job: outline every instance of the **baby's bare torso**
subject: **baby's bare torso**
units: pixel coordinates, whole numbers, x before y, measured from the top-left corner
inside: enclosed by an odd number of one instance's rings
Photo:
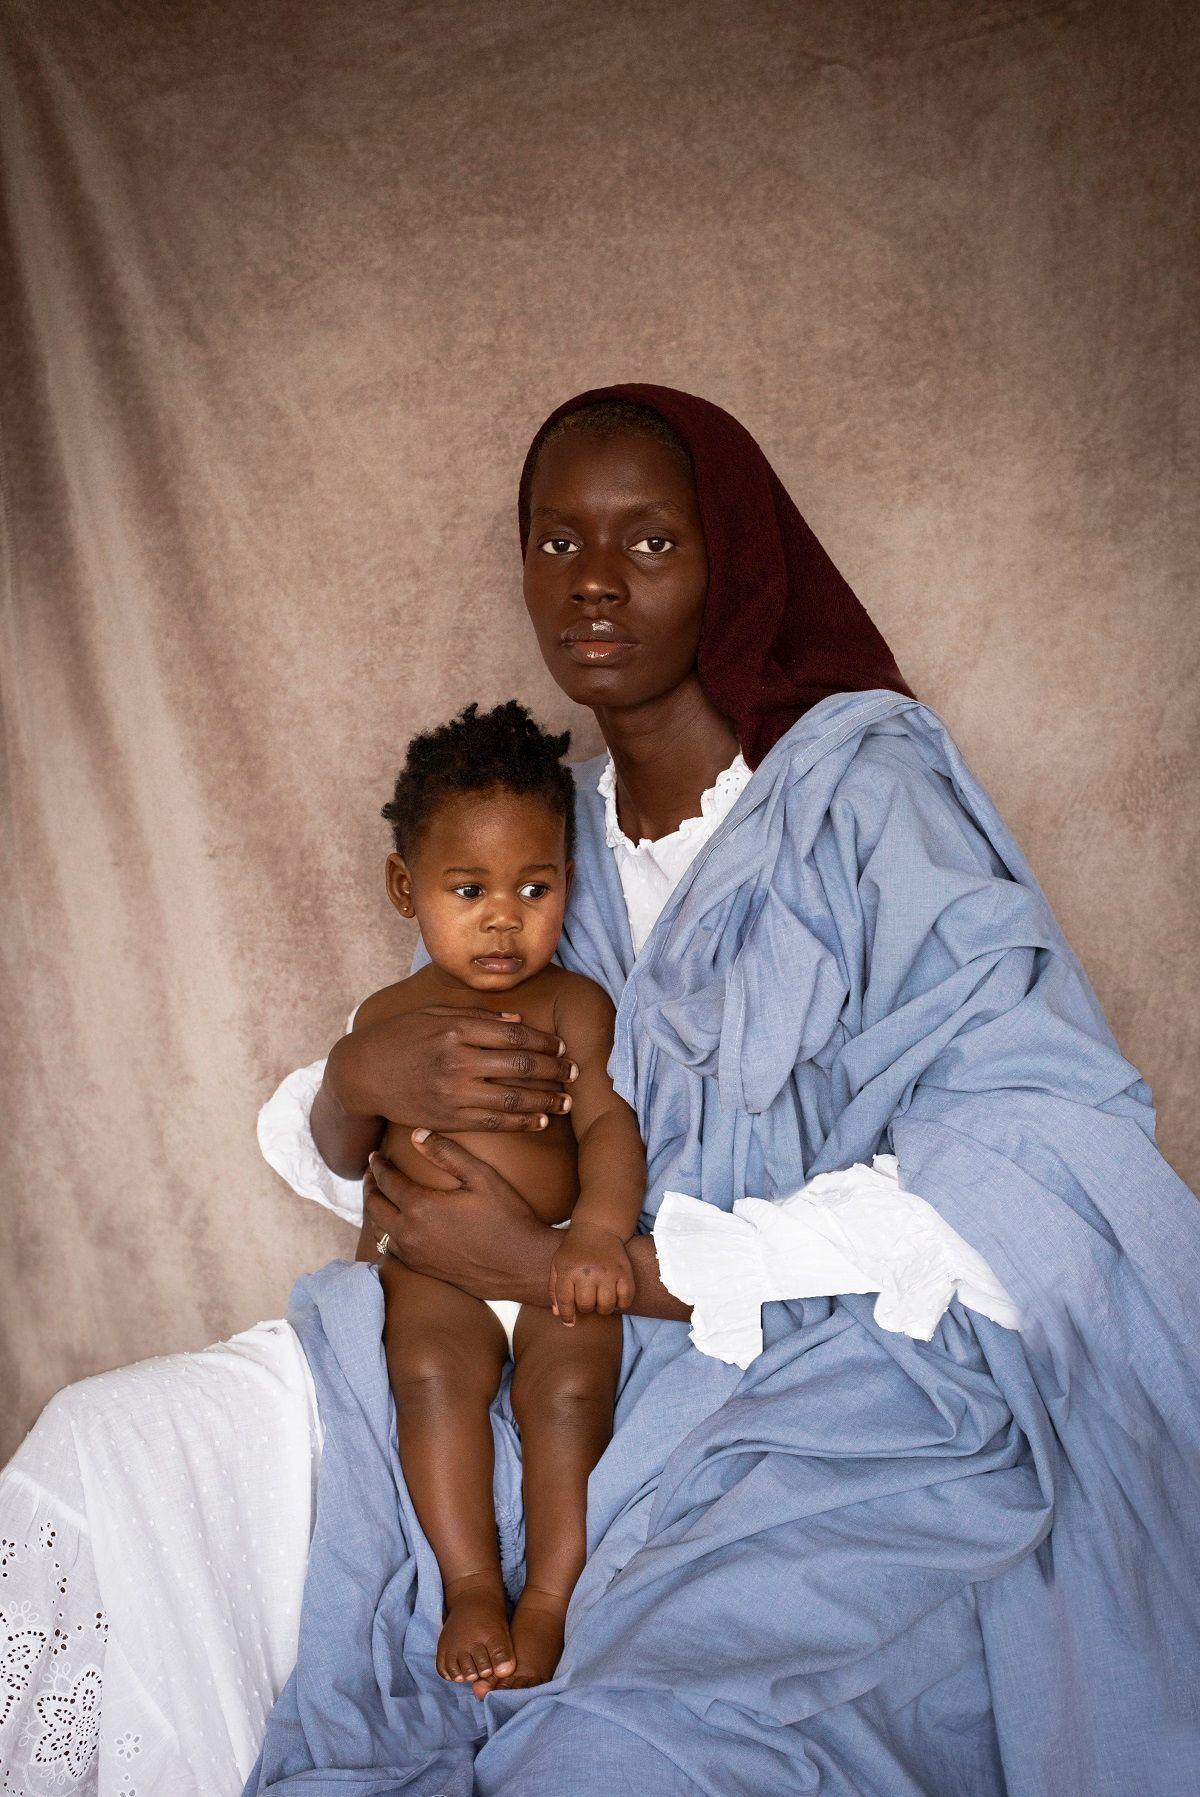
[[[443,1132],[495,1169],[522,1196],[544,1223],[559,1223],[569,1217],[578,1195],[577,1149],[569,1118],[548,1112],[549,1122],[542,1130]],[[461,1008],[519,1012],[523,1023],[567,1040],[559,1016],[568,1009],[570,983],[580,978],[552,964],[528,980],[502,993],[464,993]],[[433,1189],[451,1190],[457,1182],[432,1164],[411,1142],[410,1131],[420,1125],[420,1118],[406,1123],[389,1123],[381,1147],[385,1155],[410,1178]],[[442,991],[434,993],[423,969],[374,996],[364,1020],[374,1021],[447,1001]],[[514,1076],[505,1083],[515,1086],[537,1083]],[[502,1089],[497,1089],[497,1103],[502,1099]]]

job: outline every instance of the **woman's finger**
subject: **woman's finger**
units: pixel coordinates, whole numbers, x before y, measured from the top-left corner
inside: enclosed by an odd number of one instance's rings
[[[538,1132],[548,1126],[549,1115],[544,1107],[524,1113],[516,1110],[506,1111],[479,1106],[460,1111],[456,1116],[452,1127],[457,1131],[468,1133]]]
[[[468,1086],[464,1095],[466,1103],[485,1111],[525,1117],[542,1112],[564,1114],[572,1109],[573,1097],[569,1083],[532,1081],[509,1084],[498,1078],[473,1080]]]
[[[454,1018],[462,1044],[494,1051],[506,1050],[538,1056],[550,1061],[559,1061],[566,1053],[566,1046],[560,1037],[525,1024],[516,1014],[506,1019],[497,1013],[484,1009],[460,1010],[454,1007],[432,1005],[424,1008],[428,1012]]]
[[[386,1234],[393,1237],[398,1231],[402,1214],[381,1191],[376,1183],[364,1181],[364,1215],[374,1234],[376,1243]],[[390,1244],[387,1253],[392,1254],[393,1250]]]
[[[463,1186],[474,1189],[485,1188],[491,1181],[494,1170],[489,1163],[471,1153],[459,1143],[424,1128],[413,1129],[410,1138],[421,1154],[452,1176]]]
[[[505,1083],[513,1080],[557,1090],[572,1083],[578,1072],[569,1054],[539,1053],[523,1050],[472,1048],[470,1052],[470,1071],[474,1077],[493,1083]]]

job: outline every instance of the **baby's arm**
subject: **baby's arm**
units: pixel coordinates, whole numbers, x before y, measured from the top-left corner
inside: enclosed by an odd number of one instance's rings
[[[313,1104],[310,1125],[317,1148],[327,1165],[344,1178],[359,1178],[365,1173],[369,1155],[380,1145],[387,1125],[386,1117],[356,1115],[346,1111],[331,1091],[328,1070]],[[395,1013],[400,983],[373,994],[359,1006],[354,1016],[352,1028],[356,1031],[364,1024]],[[374,1231],[364,1217],[355,1259],[366,1261],[378,1260]]]
[[[636,1287],[625,1246],[634,1233],[645,1196],[646,1163],[635,1112],[614,1090],[606,1068],[612,1047],[615,1010],[607,994],[595,983],[577,976],[556,999],[555,1023],[578,1067],[578,1077],[571,1087],[571,1120],[578,1146],[579,1196],[551,1269],[552,1308],[569,1325],[578,1313],[596,1311],[605,1315],[630,1308]]]

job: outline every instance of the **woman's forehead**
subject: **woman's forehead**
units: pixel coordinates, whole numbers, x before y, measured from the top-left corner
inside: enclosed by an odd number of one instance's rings
[[[563,433],[545,444],[539,454],[530,483],[531,515],[548,514],[567,506],[594,501],[642,506],[656,500],[686,516],[695,510],[694,483],[668,445],[650,435],[635,431],[601,435],[582,430]]]

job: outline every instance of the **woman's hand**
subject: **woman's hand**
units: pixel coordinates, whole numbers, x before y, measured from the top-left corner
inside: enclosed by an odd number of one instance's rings
[[[342,1038],[330,1053],[324,1084],[346,1116],[381,1117],[397,1123],[421,1118],[433,1129],[458,1132],[542,1128],[542,1116],[565,1111],[565,1088],[573,1076],[573,1065],[560,1038],[522,1023],[517,1013],[499,1014],[486,1009],[464,1010],[444,1005],[432,1005],[370,1023]]]
[[[499,1173],[458,1144],[420,1129],[412,1134],[413,1143],[431,1162],[460,1181],[458,1189],[437,1190],[414,1181],[379,1153],[372,1154],[364,1183],[364,1213],[377,1239],[388,1233],[388,1250],[415,1271],[433,1276],[475,1296],[549,1306],[550,1265],[559,1237]]]
[[[526,1201],[496,1171],[456,1143],[420,1130],[412,1132],[413,1143],[433,1162],[461,1182],[455,1190],[434,1190],[410,1179],[383,1156],[373,1153],[364,1182],[364,1213],[376,1241],[387,1231],[390,1237],[387,1250],[415,1270],[436,1277],[478,1297],[510,1300],[549,1309],[551,1265],[561,1240],[560,1232],[541,1222]],[[638,1316],[684,1321],[690,1317],[692,1308],[666,1291],[661,1282],[653,1236],[637,1235],[625,1246],[635,1288],[629,1309]]]

